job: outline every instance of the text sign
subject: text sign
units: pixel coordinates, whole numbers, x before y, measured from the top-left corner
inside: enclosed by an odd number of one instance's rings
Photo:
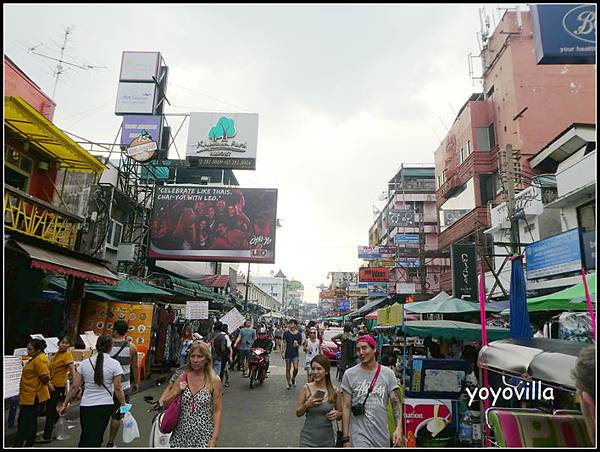
[[[587,270],[596,268],[596,236],[595,231],[591,231],[582,233],[582,243],[584,263],[584,268]]]
[[[451,246],[452,280],[453,294],[455,298],[462,298],[475,302],[478,298],[477,276],[476,267],[476,252],[475,245],[462,245],[455,244]]]
[[[380,252],[379,247],[375,246],[359,246],[358,249],[358,258],[361,259],[379,259],[381,256]]]
[[[207,320],[209,317],[209,301],[187,301],[186,306],[186,319],[191,320]]]
[[[373,268],[363,268],[359,269],[359,281],[364,282],[389,282],[389,269],[385,267],[375,267]]]
[[[536,279],[556,275],[578,271],[582,268],[582,258],[579,229],[572,229],[572,230],[538,241],[526,246],[525,250],[527,273],[527,279]]]
[[[231,309],[226,315],[221,318],[220,320],[223,324],[227,324],[229,333],[233,332],[244,324],[246,318],[235,308]]]
[[[21,361],[21,357],[9,356],[4,355],[4,362],[3,370],[4,376],[4,397],[5,399],[17,396],[19,395],[20,382],[23,368]]]
[[[394,243],[399,244],[415,245],[418,246],[420,242],[420,236],[417,234],[396,234],[394,238]]]

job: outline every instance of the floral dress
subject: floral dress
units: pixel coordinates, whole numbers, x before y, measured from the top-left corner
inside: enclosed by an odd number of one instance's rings
[[[207,389],[203,388],[193,395],[189,386],[183,392],[181,396],[181,403],[180,416],[177,425],[170,438],[170,446],[180,448],[206,448],[211,440],[214,430],[212,394]]]

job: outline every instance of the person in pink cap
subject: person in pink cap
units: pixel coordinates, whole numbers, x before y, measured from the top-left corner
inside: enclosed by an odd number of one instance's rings
[[[390,369],[377,363],[377,344],[371,336],[360,336],[356,342],[356,353],[361,363],[349,369],[344,373],[341,387],[343,394],[343,439],[344,447],[366,448],[390,446],[390,436],[388,428],[388,401],[391,402],[396,427],[392,438],[394,448],[402,443],[402,430],[401,407],[399,389],[394,372]]]

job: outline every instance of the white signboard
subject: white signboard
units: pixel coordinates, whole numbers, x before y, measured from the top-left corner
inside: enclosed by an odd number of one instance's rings
[[[8,356],[4,355],[4,365],[3,369],[4,377],[4,398],[7,399],[18,395],[22,371],[23,368],[20,357]]]
[[[98,337],[93,331],[86,331],[85,334],[80,334],[80,337],[84,343],[87,349],[90,349],[94,350],[96,348],[96,344]]]
[[[258,113],[223,113],[213,112],[205,113],[191,112],[186,150],[186,156],[198,158],[200,167],[209,167],[239,169],[256,169],[257,144],[258,132]]]
[[[209,301],[187,301],[186,308],[186,319],[191,320],[205,320],[209,318]]]
[[[153,114],[155,109],[156,87],[155,83],[136,83],[130,82],[126,83],[120,82],[118,88],[115,112],[116,115],[133,114]]]
[[[399,294],[414,294],[416,291],[416,287],[415,283],[403,283],[397,282],[396,285],[396,293]]]
[[[48,353],[57,353],[59,350],[58,346],[59,340],[57,337],[53,337],[49,338],[45,338],[47,345],[45,352]]]
[[[544,207],[542,200],[542,193],[539,187],[531,186],[516,195],[515,200],[515,210],[523,210],[525,214],[533,216],[540,215],[543,213]],[[505,202],[491,209],[490,217],[492,227],[502,224],[503,222],[507,222],[507,227],[509,226],[508,219],[508,210],[507,203]]]
[[[120,81],[153,81],[153,77],[158,77],[158,75],[160,64],[160,52],[148,52],[124,51],[122,55],[122,59],[120,77]]]
[[[221,318],[220,320],[223,324],[227,324],[229,333],[231,333],[243,325],[246,319],[236,308],[231,309],[226,315]]]

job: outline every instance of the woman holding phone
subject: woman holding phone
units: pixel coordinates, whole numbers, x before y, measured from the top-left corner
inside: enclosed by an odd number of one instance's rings
[[[323,354],[317,354],[310,363],[313,381],[304,385],[300,393],[296,410],[297,417],[306,416],[305,422],[300,437],[300,447],[335,447],[335,441],[334,430],[331,424],[342,418],[342,397],[339,389],[334,386],[331,381],[329,360]]]

